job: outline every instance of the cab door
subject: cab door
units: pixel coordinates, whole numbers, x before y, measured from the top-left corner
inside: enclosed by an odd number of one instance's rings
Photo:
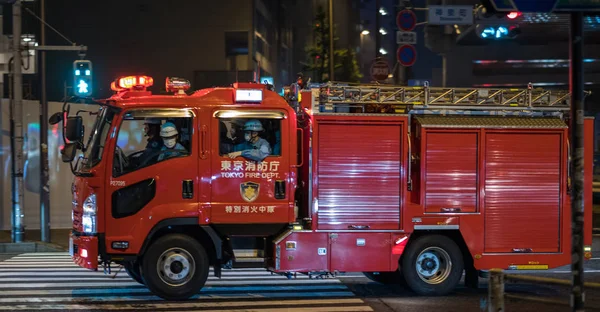
[[[113,152],[108,163],[105,200],[106,248],[109,253],[134,253],[139,250],[148,232],[158,223],[166,219],[198,216],[199,183],[198,176],[198,148],[196,115],[193,109],[174,109],[162,110],[134,109],[125,112],[116,122],[108,148]],[[158,139],[161,128],[164,135],[176,135],[173,150],[165,147],[171,141]],[[112,242],[128,242],[128,248],[113,249]],[[145,129],[149,129],[153,139],[145,135]]]
[[[243,223],[286,223],[294,219],[293,196],[290,191],[290,139],[289,121],[284,110],[240,109],[215,110],[211,121],[212,137],[211,141],[213,153],[212,161],[211,222],[224,224]]]

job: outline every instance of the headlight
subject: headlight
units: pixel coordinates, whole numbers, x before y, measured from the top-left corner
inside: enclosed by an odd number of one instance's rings
[[[96,194],[92,194],[87,197],[83,204],[83,210],[82,221],[83,231],[86,233],[96,233],[96,213],[97,209],[96,202]]]
[[[94,194],[92,194],[86,198],[83,204],[83,211],[84,215],[87,214],[95,214],[96,212],[97,207],[96,206],[96,195]]]

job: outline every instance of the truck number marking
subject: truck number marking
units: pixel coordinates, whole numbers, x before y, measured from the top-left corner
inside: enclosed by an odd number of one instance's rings
[[[111,180],[110,183],[111,186],[125,186],[126,184],[126,182],[124,181]]]

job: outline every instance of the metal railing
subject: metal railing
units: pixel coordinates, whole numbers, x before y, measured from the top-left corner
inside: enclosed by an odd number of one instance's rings
[[[505,299],[512,299],[537,302],[557,305],[570,306],[570,301],[566,300],[552,299],[540,297],[512,294],[505,293],[505,282],[508,281],[534,283],[548,285],[571,286],[571,281],[569,280],[550,278],[545,277],[510,274],[506,274],[500,269],[493,269],[489,271],[488,304],[488,312],[505,312]],[[583,287],[595,289],[600,289],[600,283],[586,282]],[[596,307],[588,307],[595,309],[600,309],[597,305]]]

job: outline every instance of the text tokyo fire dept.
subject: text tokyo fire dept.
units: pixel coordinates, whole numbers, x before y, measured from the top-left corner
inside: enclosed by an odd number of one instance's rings
[[[106,100],[92,102],[100,106],[89,138],[83,138],[83,116],[69,116],[70,103],[49,119],[53,125],[62,121],[66,147],[61,151],[63,160],[72,164],[79,149],[83,153],[73,165],[73,223],[70,251],[76,264],[95,271],[100,266],[110,272],[110,262],[122,264],[131,277],[165,299],[185,299],[197,294],[205,284],[211,266],[218,278],[222,270],[243,264],[245,259],[279,274],[301,273],[321,276],[358,271],[381,283],[405,283],[418,294],[443,296],[454,289],[465,272],[465,284],[476,287],[479,271],[492,269],[549,269],[570,263],[569,108],[569,93],[534,89],[459,89],[328,83],[297,90],[290,103],[261,83],[241,83],[189,92],[190,83],[180,78],[167,78],[166,87],[170,95],[154,95],[146,89],[154,84],[152,77],[132,76],[117,79],[111,87],[117,92]],[[585,257],[591,258],[591,207],[593,118],[585,118]]]

